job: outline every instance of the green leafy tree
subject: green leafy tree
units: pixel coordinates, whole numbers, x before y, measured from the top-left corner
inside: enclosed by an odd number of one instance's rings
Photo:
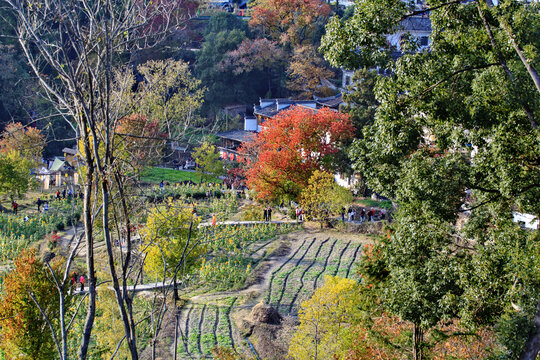
[[[197,242],[197,226],[200,220],[195,216],[193,208],[182,202],[170,202],[165,206],[160,206],[151,210],[146,224],[142,231],[146,247],[146,257],[144,268],[147,274],[154,279],[163,279],[164,276],[181,278],[191,270],[205,251],[205,247]]]
[[[497,329],[515,328],[526,319],[533,329],[521,338],[503,340],[508,331],[499,333],[501,342],[509,344],[502,357],[534,359],[540,348],[539,282],[530,279],[538,278],[538,270],[529,266],[535,261],[522,253],[520,246],[537,255],[539,244],[530,238],[538,237],[521,229],[511,221],[513,211],[540,215],[540,167],[538,162],[539,140],[540,90],[537,73],[540,61],[534,54],[540,45],[539,4],[507,0],[494,7],[490,1],[428,1],[428,9],[433,29],[429,51],[416,52],[414,39],[403,39],[402,48],[407,49],[399,59],[391,61],[386,35],[395,31],[402,20],[418,15],[403,2],[396,0],[372,1],[357,1],[354,15],[348,20],[332,19],[321,46],[325,56],[333,65],[352,68],[379,64],[392,70],[391,76],[378,78],[375,88],[376,99],[379,103],[373,123],[363,129],[363,138],[356,141],[350,153],[356,167],[361,171],[372,189],[400,203],[391,243],[402,245],[385,247],[388,257],[390,279],[400,279],[401,284],[389,282],[387,304],[393,312],[409,319],[423,330],[434,324],[436,320],[454,316],[467,321],[471,327],[475,324],[496,324]],[[421,276],[433,276],[431,287],[422,287]],[[421,339],[415,337],[416,356],[421,358]],[[453,266],[455,275],[445,271]],[[420,258],[425,265],[415,263]],[[471,214],[462,219],[461,213]],[[521,346],[521,355],[515,349]]]
[[[347,113],[351,116],[352,123],[356,130],[355,135],[356,138],[361,138],[363,135],[363,131],[364,127],[373,123],[378,103],[375,96],[375,87],[378,75],[377,72],[363,68],[365,69],[356,70],[352,79],[352,85],[349,86],[349,92],[344,93],[343,98],[345,103],[341,110]]]
[[[235,50],[247,37],[247,27],[245,23],[230,14],[219,14],[210,19],[209,24],[202,47],[197,56],[197,63],[195,69],[197,76],[208,89],[205,98],[205,105],[203,109],[203,113],[217,113],[222,106],[240,101],[245,102],[249,97],[248,91],[251,86],[229,70],[225,70],[221,63],[225,58],[227,52]]]
[[[197,165],[196,173],[199,175],[201,183],[211,178],[216,178],[220,176],[225,174],[225,170],[222,162],[219,155],[216,151],[215,146],[205,141],[201,146],[195,149],[192,155]]]
[[[19,153],[15,151],[12,151],[6,154],[0,154],[0,194],[8,195],[12,201],[16,196],[18,197],[27,192],[31,183],[31,169],[34,163],[25,158],[21,157]]]
[[[123,95],[128,100],[125,104],[129,110],[159,121],[161,130],[171,138],[177,141],[184,138],[188,129],[201,125],[203,121],[197,114],[203,103],[205,88],[201,85],[201,81],[192,76],[187,63],[180,60],[167,59],[169,60],[149,61],[137,67],[137,71],[144,77],[144,81],[138,83],[136,93],[129,91]],[[126,86],[121,82],[120,90],[133,89],[136,85]],[[128,79],[133,80],[130,76]]]
[[[352,202],[352,194],[346,189],[335,183],[334,176],[330,173],[318,170],[315,170],[309,180],[307,186],[302,192],[300,202],[303,208],[307,210],[308,219],[312,219],[320,222],[322,228],[324,223],[329,221],[330,217],[339,214],[340,210]]]

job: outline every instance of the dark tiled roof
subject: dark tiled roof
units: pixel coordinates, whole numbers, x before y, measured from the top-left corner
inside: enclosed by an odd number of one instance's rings
[[[216,135],[221,138],[237,141],[242,142],[248,142],[254,139],[256,135],[254,132],[242,130],[232,130],[230,131],[218,133]]]
[[[341,93],[339,94],[334,96],[323,98],[321,98],[314,96],[315,100],[318,104],[322,106],[334,108],[339,106],[342,102],[343,103],[342,95]]]
[[[287,109],[293,105],[305,106],[311,104],[315,104],[315,100],[302,100],[280,99],[261,99],[260,102],[261,104],[266,103],[271,103],[264,106],[254,105],[254,114],[259,115],[265,117],[271,118],[278,114],[278,113]],[[278,103],[280,108],[278,111]]]
[[[254,114],[263,116],[271,118],[278,114],[281,111],[288,109],[292,104],[290,104],[285,107],[278,110],[276,104],[275,104],[262,108],[259,106],[255,105],[254,108]]]
[[[428,17],[424,17],[414,16],[401,21],[400,24],[400,28],[405,31],[424,31],[431,32],[431,23],[429,18]]]

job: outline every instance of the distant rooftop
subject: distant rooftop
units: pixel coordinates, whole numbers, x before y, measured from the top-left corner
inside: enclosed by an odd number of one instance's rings
[[[400,22],[400,28],[405,31],[422,31],[431,32],[432,28],[431,27],[431,22],[429,17],[414,16],[405,19]]]
[[[333,108],[337,108],[339,105],[343,103],[342,94],[340,93],[334,96],[333,96],[322,98],[315,96],[314,97],[315,100],[317,104],[321,106]]]
[[[298,105],[316,109],[316,100],[302,100],[280,99],[260,99],[260,105],[254,105],[254,114],[259,115],[265,117],[272,118],[280,112],[289,108],[294,105]]]
[[[248,142],[254,139],[256,135],[256,133],[250,131],[240,130],[232,130],[230,131],[218,133],[216,135],[221,138],[232,140],[240,142]]]

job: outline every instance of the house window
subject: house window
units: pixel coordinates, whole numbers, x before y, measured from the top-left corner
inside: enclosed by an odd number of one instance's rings
[[[345,79],[345,86],[349,86],[351,82],[351,80],[350,76],[346,76]]]
[[[428,44],[428,38],[427,36],[423,36],[421,37],[420,38],[420,46],[427,46]]]

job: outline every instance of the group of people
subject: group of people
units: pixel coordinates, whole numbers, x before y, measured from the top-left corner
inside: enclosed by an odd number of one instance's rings
[[[300,221],[305,221],[304,212],[303,208],[296,207],[295,209],[295,213],[296,219]]]
[[[36,202],[37,206],[37,211],[40,212],[41,212],[41,207],[43,204],[43,211],[44,213],[48,212],[49,208],[49,206],[48,201],[43,200],[40,198],[38,198]]]
[[[60,193],[60,190],[57,190],[55,196],[56,200],[66,199],[67,198],[65,197],[70,198],[74,197],[74,194],[72,189],[71,188],[69,189],[64,188]],[[80,197],[78,198],[83,199],[83,193],[81,190],[75,197]]]
[[[70,280],[71,284],[71,288],[72,290],[76,290],[77,284],[78,282],[80,285],[80,291],[84,291],[85,278],[84,275],[80,275],[80,277],[77,273],[73,273],[71,278]]]
[[[268,207],[264,208],[263,213],[263,217],[265,222],[269,222],[271,221],[272,213],[272,209],[269,205]]]
[[[347,211],[347,220],[350,222],[355,221],[366,222],[366,221],[370,222],[374,221],[378,219],[385,219],[385,209],[382,210],[377,214],[375,210],[371,208],[367,211],[363,208],[360,209],[359,214],[353,207],[349,207]],[[341,213],[342,221],[345,221],[345,210],[343,207]]]

